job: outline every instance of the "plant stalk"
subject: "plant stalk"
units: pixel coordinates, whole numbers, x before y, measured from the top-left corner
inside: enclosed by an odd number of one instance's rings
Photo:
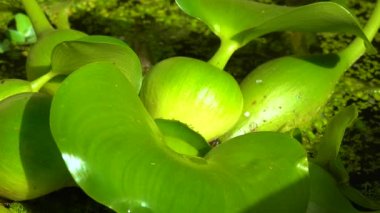
[[[58,14],[57,22],[56,25],[58,29],[70,29],[71,26],[70,25],[68,12],[67,10],[69,9],[65,8],[64,8],[62,12]]]
[[[222,70],[224,70],[225,67],[232,55],[239,47],[238,43],[230,40],[221,39],[221,43],[219,48],[212,58],[207,62],[221,69]]]
[[[35,0],[21,0],[22,3],[26,12],[30,18],[37,35],[38,36],[39,36],[45,32],[48,31],[54,30],[54,29],[48,20],[43,11]]]
[[[55,72],[50,71],[49,72],[36,79],[31,82],[31,87],[33,92],[37,92],[48,82],[53,78],[60,74]]]
[[[363,39],[362,39],[358,37],[350,44],[346,48],[339,52],[339,56],[342,58],[345,63],[346,69],[342,70],[341,74],[350,67],[365,53],[366,49],[365,43],[364,43]],[[380,27],[380,0],[378,0],[375,5],[374,9],[370,18],[365,26],[363,30],[369,41],[372,41],[378,31]]]

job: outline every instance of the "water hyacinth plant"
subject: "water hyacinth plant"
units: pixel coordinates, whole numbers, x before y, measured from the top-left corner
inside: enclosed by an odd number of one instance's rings
[[[349,178],[338,155],[344,132],[358,115],[355,106],[346,107],[331,119],[314,157],[309,157],[295,135],[283,132],[307,125],[309,117],[325,104],[341,74],[367,50],[371,53],[376,52],[370,42],[380,27],[380,3],[376,4],[373,14],[363,30],[354,16],[345,8],[334,2],[322,2],[294,7],[272,5],[246,0],[175,0],[179,7],[186,13],[203,21],[220,39],[220,47],[209,61],[180,56],[168,58],[156,64],[143,76],[141,61],[127,43],[111,36],[91,35],[65,27],[54,29],[35,0],[22,0],[23,5],[37,33],[37,41],[30,49],[26,65],[27,80],[5,79],[0,81],[0,197],[14,202],[34,199],[69,186],[78,188],[97,202],[116,212],[308,212],[362,212],[361,207],[377,213],[380,209],[380,204],[363,196],[349,184]],[[289,56],[270,61],[258,67],[239,84],[225,69],[225,65],[235,51],[257,38],[266,34],[281,31],[353,33],[358,38],[341,53],[303,58]],[[223,141],[218,146],[210,146],[213,140]]]
[[[365,53],[365,41],[358,38],[347,47],[336,54],[320,55],[301,57],[287,56],[270,61],[258,67],[249,74],[240,84],[244,98],[245,104],[242,116],[234,128],[227,134],[227,138],[253,131],[288,131],[293,128],[309,125],[313,117],[326,102],[333,92],[336,84],[348,68]],[[380,25],[380,12],[379,7],[376,7],[371,18],[364,29],[364,32],[368,39],[372,40],[376,34]]]

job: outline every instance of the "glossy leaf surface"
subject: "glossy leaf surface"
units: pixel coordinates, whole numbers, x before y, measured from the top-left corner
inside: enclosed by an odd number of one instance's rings
[[[130,47],[121,41],[112,37],[102,36],[86,36],[79,40],[63,42],[54,49],[52,55],[52,71],[56,73],[67,75],[82,66],[89,63],[96,62],[107,61],[113,63],[121,70],[138,92],[141,86],[142,76],[142,70],[140,60]]]
[[[312,118],[325,103],[333,92],[336,83],[342,72],[342,65],[341,60],[338,55],[331,54],[329,55],[318,55],[307,57],[303,57],[287,56],[271,60],[259,66],[250,72],[240,84],[241,89],[244,99],[244,103],[243,112],[238,122],[223,138],[228,138],[254,131],[288,131],[294,128],[299,128],[309,125]]]
[[[21,200],[32,199],[46,194],[72,184],[73,182],[49,130],[49,114],[51,97],[37,93],[25,93],[10,97],[0,102],[0,196],[12,200]]]
[[[331,2],[322,2],[296,7],[291,7],[265,4],[246,0],[175,0],[181,9],[192,16],[198,18],[208,25],[213,32],[223,40],[231,40],[236,42],[241,46],[258,37],[271,32],[283,31],[332,32],[342,32],[354,34],[366,40],[366,37],[354,16],[346,9],[338,4]]]
[[[238,84],[234,78],[228,73],[218,68],[203,61],[185,57],[174,57],[162,61],[154,66],[144,78],[143,84],[141,89],[140,96],[145,106],[154,119],[158,119],[177,120],[185,124],[200,134],[208,141],[216,139],[230,129],[237,121],[242,111],[243,103],[243,98]]]
[[[32,92],[32,90],[30,82],[24,80],[16,79],[1,79],[0,82],[0,101],[5,99],[6,98],[16,94],[27,92]]]
[[[64,41],[73,40],[86,36],[86,34],[82,32],[74,30],[64,29],[66,30],[54,30],[46,32],[40,37],[38,37],[37,41],[31,48],[27,58],[26,67],[26,72],[28,80],[33,80],[45,74],[50,71],[51,67],[51,55],[53,50],[55,46]]]
[[[178,154],[167,147],[162,134],[146,110],[127,79],[110,63],[95,63],[83,66],[64,81],[54,97],[51,113],[51,124],[53,135],[68,167],[76,182],[89,196],[119,212],[281,212],[305,212],[309,192],[308,175],[305,152],[299,143],[285,135],[278,133],[258,133],[242,136],[219,146],[202,158]]]

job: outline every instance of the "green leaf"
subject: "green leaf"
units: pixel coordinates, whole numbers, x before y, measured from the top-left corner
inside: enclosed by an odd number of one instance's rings
[[[127,46],[127,44],[123,41],[117,38],[111,36],[97,35],[89,35],[91,36],[86,36],[78,39],[75,41],[81,41],[95,43],[101,43],[117,45],[122,46]]]
[[[349,201],[344,196],[340,191],[337,183],[331,175],[325,170],[316,164],[311,163],[309,164],[310,170],[311,194],[307,211],[307,213],[359,213],[359,211],[353,207]]]
[[[247,186],[241,186],[247,190],[252,204],[245,212],[305,212],[305,206],[309,198],[308,162],[305,156],[305,151],[299,142],[285,134],[273,132],[255,132],[234,138],[219,145],[208,153],[205,158],[210,164],[215,163],[222,167],[231,174],[237,176],[239,182]]]
[[[31,199],[42,196],[66,186],[72,185],[73,181],[61,157],[57,147],[53,139],[49,129],[49,113],[51,100],[50,96],[37,93],[23,93],[8,98],[0,102],[0,197],[6,198],[12,200],[24,200]]]
[[[25,42],[25,38],[23,34],[15,30],[9,29],[7,32],[8,36],[13,44],[24,44]]]
[[[29,51],[26,64],[26,74],[28,80],[33,80],[40,77],[45,74],[51,71],[51,57],[53,49],[59,44],[64,41],[73,40],[86,36],[86,34],[82,32],[74,30],[68,29],[61,30],[49,30],[45,32],[38,37],[38,41],[32,45]],[[32,1],[29,2],[33,4]]]
[[[351,123],[358,117],[358,112],[355,106],[352,105],[343,109],[336,115],[332,118],[327,126],[324,134],[320,141],[318,150],[317,151],[318,155],[316,156],[315,160],[318,164],[326,169],[329,163],[333,163],[337,158],[346,128],[351,125]]]
[[[78,185],[90,196],[99,202],[119,212],[273,212],[305,212],[309,190],[305,151],[300,144],[286,135],[278,133],[255,133],[236,138],[217,147],[203,158],[179,154],[168,147],[162,134],[144,107],[134,89],[120,71],[108,63],[96,63],[83,66],[66,78],[54,97],[51,110],[51,124],[52,132],[68,168]]]
[[[36,37],[32,24],[28,16],[25,15],[21,13],[19,13],[15,15],[16,26],[16,30],[22,34],[23,36],[28,37]]]
[[[35,42],[37,38],[30,20],[28,16],[27,16],[23,14],[19,13],[15,15],[16,30],[11,29],[7,30],[8,35],[12,42],[12,43],[20,45],[31,43]]]
[[[19,79],[1,79],[0,82],[0,101],[6,99],[6,98],[20,93],[31,92],[32,92],[32,90],[31,83],[27,81]]]
[[[341,32],[354,34],[364,39],[368,44],[370,43],[363,32],[356,18],[346,9],[338,4],[331,2],[322,2],[296,7],[291,7],[265,4],[246,0],[175,0],[181,9],[190,15],[198,18],[208,25],[213,32],[223,40],[228,40],[236,42],[240,47],[252,40],[268,33],[279,31],[333,32]]]
[[[358,190],[353,187],[348,185],[349,184],[341,184],[340,187],[341,192],[352,202],[359,206],[360,206],[366,209],[375,210],[380,210],[380,202],[366,197]]]
[[[238,84],[232,75],[217,68],[208,63],[203,61],[185,57],[173,57],[164,60],[154,66],[144,78],[140,93],[140,97],[146,108],[153,118],[159,118],[171,120],[177,120],[185,124],[195,131],[202,135],[208,142],[216,139],[233,127],[239,118],[242,112],[243,102],[243,97]]]
[[[183,144],[184,141],[188,146],[192,147],[195,151],[194,155],[199,156],[203,156],[210,151],[211,147],[203,137],[199,134],[192,130],[186,125],[178,121],[172,120],[159,119],[155,119],[155,121],[160,130],[165,136],[166,137],[170,137],[179,139],[182,143],[180,144],[173,144],[173,146],[187,146]]]
[[[142,70],[140,60],[130,47],[123,43],[119,40],[111,37],[101,36],[88,36],[79,40],[63,42],[55,47],[52,54],[52,71],[56,73],[67,75],[82,66],[89,63],[105,61],[114,63],[116,67],[118,67],[130,81],[138,93],[141,86],[142,78]]]

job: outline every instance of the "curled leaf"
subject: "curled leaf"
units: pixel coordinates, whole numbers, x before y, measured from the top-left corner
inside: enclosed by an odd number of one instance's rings
[[[55,47],[52,54],[52,71],[56,73],[67,75],[74,71],[80,67],[89,63],[106,61],[112,63],[121,70],[138,92],[141,86],[142,78],[142,70],[140,60],[129,46],[117,39],[105,36],[86,36],[79,40],[63,42]]]
[[[67,166],[78,185],[90,196],[99,202],[119,212],[272,212],[286,212],[305,213],[309,192],[307,163],[305,152],[300,144],[286,135],[278,133],[255,133],[236,138],[228,143],[222,144],[202,158],[177,153],[168,146],[163,135],[144,107],[130,83],[118,69],[109,63],[94,63],[83,66],[66,78],[54,97],[51,113],[51,125],[53,134]]]
[[[195,150],[193,155],[199,156],[203,156],[210,151],[211,147],[203,137],[199,134],[190,129],[188,126],[178,121],[172,120],[159,119],[155,119],[155,121],[161,132],[165,135],[166,139],[171,138],[175,138],[181,141],[180,144],[173,144],[173,146],[179,146],[183,144],[182,146],[189,146],[188,150],[189,149]]]

